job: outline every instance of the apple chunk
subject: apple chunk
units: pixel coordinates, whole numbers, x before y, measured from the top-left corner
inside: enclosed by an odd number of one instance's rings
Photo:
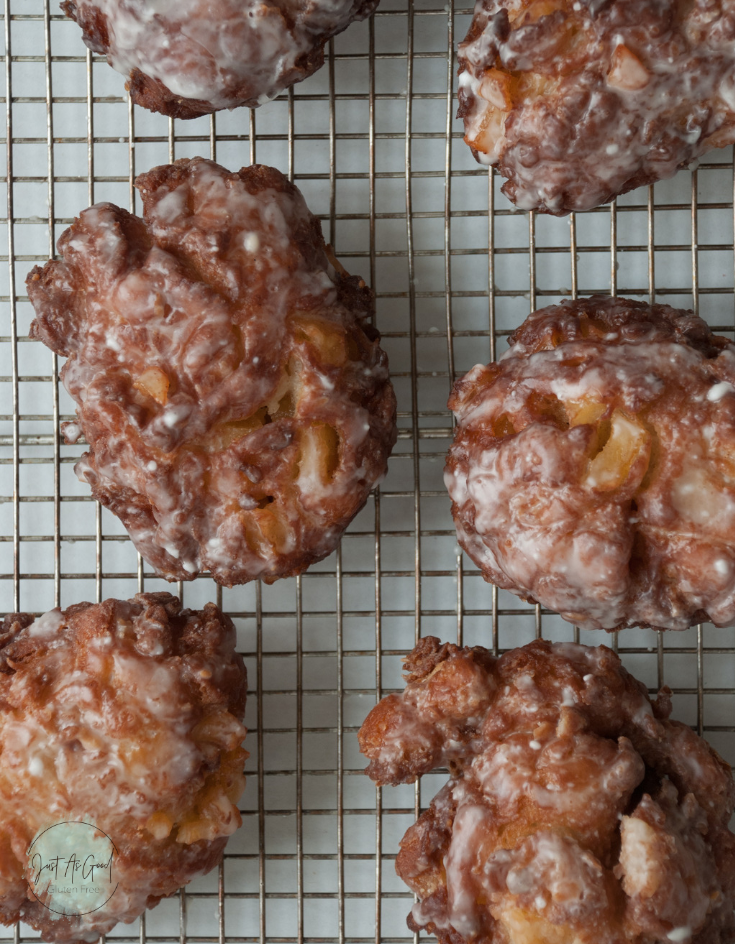
[[[610,435],[602,450],[591,460],[585,481],[586,486],[600,490],[609,490],[617,488],[626,483],[633,467],[637,460],[650,453],[650,434],[639,422],[617,409],[612,414]],[[644,475],[647,463],[639,463],[641,467],[640,478]]]
[[[611,68],[607,78],[608,85],[627,91],[637,91],[643,88],[649,83],[651,76],[636,55],[623,44],[619,44],[614,50],[611,61]]]
[[[292,320],[295,326],[295,337],[300,341],[304,340],[318,350],[320,358],[329,366],[343,366],[348,359],[349,352],[346,334],[342,327],[324,318],[302,316],[294,316]]]
[[[332,480],[339,463],[339,435],[333,427],[323,423],[318,423],[301,431],[300,440],[301,454],[298,484],[302,492],[308,492],[327,486]]]
[[[157,367],[151,367],[142,373],[132,386],[136,389],[156,400],[160,405],[165,405],[167,398],[170,383],[167,375],[164,371]]]
[[[564,404],[569,419],[569,423],[572,427],[580,425],[597,423],[606,411],[606,405],[597,401],[585,400],[580,401],[568,401]]]

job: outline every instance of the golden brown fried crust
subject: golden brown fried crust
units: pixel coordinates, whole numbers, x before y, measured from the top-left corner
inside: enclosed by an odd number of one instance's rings
[[[470,30],[459,48],[459,116],[464,119],[465,139],[480,162],[495,165],[508,180],[501,189],[519,207],[560,215],[597,206],[639,186],[670,177],[712,148],[729,145],[735,137],[735,88],[732,81],[735,4],[730,0],[710,0],[704,3],[663,3],[653,0],[478,0]]]
[[[235,651],[235,631],[231,620],[209,603],[200,612],[186,609],[169,593],[144,593],[129,601],[109,600],[97,605],[82,603],[35,620],[27,614],[9,614],[0,625],[0,918],[6,924],[23,919],[51,942],[93,941],[120,921],[128,922],[219,862],[228,837],[242,822],[236,805],[244,787],[243,766],[247,753],[241,748],[247,681],[243,660]],[[27,850],[36,833],[59,822],[90,820],[115,843],[113,871],[119,887],[103,907],[86,915],[60,919],[32,896],[26,880]]]
[[[75,469],[91,487],[94,495],[121,519],[144,558],[167,580],[187,580],[206,569],[223,585],[295,575],[329,554],[382,475],[396,437],[396,403],[378,333],[370,323],[374,297],[363,281],[334,265],[318,221],[308,210],[299,191],[277,170],[257,164],[233,173],[200,158],[156,168],[136,180],[145,206],[142,220],[108,203],[87,209],[59,239],[60,259],[32,271],[26,284],[37,315],[30,332],[67,359],[61,377],[77,404],[78,422],[65,430],[71,442],[82,430],[91,448]]]
[[[396,862],[397,873],[421,899],[409,915],[409,928],[434,933],[442,944],[566,944],[658,944],[662,941],[719,944],[735,941],[735,838],[727,826],[735,804],[735,786],[729,766],[691,729],[669,719],[670,697],[666,690],[652,704],[643,685],[629,675],[611,649],[537,641],[495,659],[486,650],[456,647],[428,636],[407,658],[405,692],[387,696],[371,711],[358,734],[361,750],[370,760],[367,773],[380,784],[410,782],[438,765],[449,767],[451,779],[403,838]]]
[[[379,0],[339,0],[335,3],[255,3],[248,0],[200,0],[182,6],[159,4],[154,16],[146,6],[146,0],[64,0],[60,8],[82,28],[82,39],[92,51],[106,56],[110,64],[128,78],[126,86],[134,103],[173,118],[190,119],[240,105],[254,109],[287,88],[309,77],[323,65],[325,44],[355,20],[362,20],[373,12]]]
[[[449,404],[459,422],[444,472],[459,541],[488,579],[530,601],[537,601],[584,628],[613,630],[635,625],[678,630],[708,619],[721,626],[735,623],[735,345],[716,335],[692,312],[616,298],[593,296],[536,311],[511,335],[509,351],[497,363],[475,367],[455,385]]]

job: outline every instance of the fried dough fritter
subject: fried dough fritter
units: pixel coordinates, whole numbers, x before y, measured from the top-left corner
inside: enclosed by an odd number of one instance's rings
[[[44,940],[56,942],[94,941],[120,921],[131,922],[146,909],[218,864],[229,836],[241,825],[237,803],[244,787],[243,765],[248,753],[241,747],[247,683],[244,661],[236,652],[233,622],[210,603],[201,611],[183,610],[177,598],[167,593],[141,593],[130,601],[109,600],[97,605],[82,603],[35,619],[27,614],[10,614],[0,625],[0,921],[7,924],[22,920],[41,932]],[[37,901],[29,888],[28,846],[39,831],[57,823],[90,820],[114,842],[113,874],[118,888],[104,906],[85,915],[64,917]]]
[[[735,142],[735,1],[709,0],[693,3],[668,0],[477,0],[470,31],[459,47],[459,117],[464,118],[465,138],[479,162],[495,165],[507,181],[502,190],[520,209],[536,209],[558,215],[599,206],[634,188],[671,177],[711,149]]]
[[[242,105],[253,109],[276,97],[283,90],[307,78],[324,65],[324,45],[356,20],[364,20],[374,11],[379,0],[312,0],[308,3],[277,0],[141,0],[63,0],[61,7],[82,29],[84,43],[94,52],[106,56],[110,65],[128,78],[126,86],[134,103],[173,118],[189,119]]]
[[[735,622],[735,344],[712,333],[705,322],[690,312],[618,298],[595,296],[542,309],[532,314],[510,339],[510,348],[496,364],[475,367],[456,384],[449,404],[459,422],[444,472],[460,543],[489,580],[527,600],[537,601],[584,628],[614,630],[634,625],[680,630],[709,619],[720,627]]]
[[[428,636],[406,657],[406,691],[385,697],[369,714],[359,733],[360,749],[370,760],[367,772],[379,784],[409,783],[439,764],[449,768],[451,779],[402,839],[395,871],[420,898],[408,918],[409,928],[434,933],[442,944],[726,944],[735,940],[735,838],[727,826],[735,804],[735,786],[729,766],[687,726],[670,719],[670,693],[665,688],[652,704],[643,685],[627,672],[611,649],[539,640],[495,659],[483,647],[461,649]]]
[[[77,476],[121,519],[139,551],[163,578],[187,581],[206,569],[223,585],[295,575],[333,551],[341,535],[384,473],[395,438],[395,398],[388,376],[387,358],[369,321],[374,296],[362,281],[334,268],[325,248],[319,221],[310,213],[299,191],[277,170],[256,164],[233,174],[210,161],[196,158],[157,168],[136,179],[144,204],[143,220],[107,203],[85,210],[59,240],[60,260],[32,270],[26,284],[37,315],[30,333],[67,359],[61,376],[77,405],[78,422],[64,431],[71,442],[83,431],[90,448],[76,466]]]

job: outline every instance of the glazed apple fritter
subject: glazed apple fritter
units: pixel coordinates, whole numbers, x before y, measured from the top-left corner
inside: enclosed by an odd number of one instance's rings
[[[396,872],[420,898],[408,918],[409,928],[434,933],[442,944],[724,944],[735,940],[735,837],[727,827],[735,802],[735,786],[729,766],[687,726],[670,719],[670,692],[664,688],[654,703],[609,648],[537,641],[496,658],[483,648],[459,648],[427,636],[406,659],[406,691],[385,697],[369,714],[359,733],[361,751],[369,758],[368,774],[381,785],[411,782],[438,765],[449,767],[450,780],[402,839]]]
[[[614,630],[633,625],[679,630],[709,619],[720,627],[735,622],[735,344],[712,333],[706,323],[690,312],[618,298],[594,296],[535,311],[510,338],[510,349],[493,365],[475,367],[456,384],[450,401],[459,425],[444,469],[459,541],[487,579],[527,600],[537,601],[584,628]]]
[[[479,161],[496,166],[507,179],[502,191],[521,209],[536,209],[557,215],[598,206],[631,189],[670,177],[712,148],[727,146],[735,141],[735,4],[732,0],[477,0],[470,31],[459,47],[459,117],[464,118],[465,138]]]
[[[367,18],[377,6],[378,0],[312,0],[308,3],[280,0],[143,0],[63,0],[61,9],[82,27],[84,43],[94,52],[105,56],[112,67],[127,77],[126,86],[134,103],[170,117],[188,119],[237,106],[258,107],[323,66],[325,44],[354,21]]]
[[[0,921],[6,924],[21,920],[40,931],[44,940],[56,942],[94,941],[120,921],[129,922],[183,885],[217,866],[228,838],[242,823],[237,803],[244,787],[243,767],[247,754],[241,746],[247,682],[243,660],[235,651],[235,631],[231,620],[210,603],[201,612],[182,608],[177,598],[167,593],[143,593],[128,601],[109,600],[97,605],[86,603],[51,611],[36,620],[27,614],[9,614],[0,626]],[[102,907],[81,916],[63,916],[36,900],[30,889],[28,848],[38,832],[63,821],[90,821],[111,839],[116,849],[112,866],[117,889]]]
[[[234,173],[198,157],[157,168],[136,179],[145,209],[142,219],[108,203],[85,210],[59,240],[60,258],[30,272],[26,285],[37,314],[30,333],[67,359],[62,371],[63,384],[77,403],[78,422],[64,428],[68,442],[83,432],[90,449],[76,466],[77,475],[122,521],[139,551],[162,577],[188,581],[205,569],[224,585],[294,575],[329,554],[384,472],[395,437],[395,398],[388,376],[387,358],[369,321],[374,297],[362,280],[347,275],[327,254],[319,221],[310,213],[299,191],[279,171],[258,164]]]

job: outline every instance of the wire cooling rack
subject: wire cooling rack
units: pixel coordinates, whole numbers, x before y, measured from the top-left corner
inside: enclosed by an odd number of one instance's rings
[[[58,380],[59,360],[26,336],[32,315],[23,284],[28,269],[48,258],[60,233],[85,206],[102,199],[135,208],[134,175],[175,158],[203,154],[233,169],[255,161],[276,165],[297,182],[348,270],[367,277],[377,294],[377,317],[398,394],[400,433],[388,476],[346,533],[339,551],[298,579],[221,591],[206,577],[178,588],[190,607],[215,599],[235,620],[249,672],[249,759],[242,828],[230,841],[221,867],[131,925],[119,926],[108,936],[120,941],[295,942],[401,942],[412,936],[404,923],[413,899],[393,873],[399,838],[444,779],[430,774],[416,787],[376,789],[364,776],[354,733],[377,698],[400,685],[400,658],[422,634],[503,650],[538,636],[567,640],[581,634],[559,619],[486,584],[457,547],[441,473],[453,426],[445,403],[454,376],[501,353],[511,330],[535,307],[575,293],[612,292],[694,308],[721,332],[732,336],[734,321],[733,163],[731,150],[713,153],[694,171],[620,199],[614,205],[562,221],[518,212],[501,196],[497,176],[474,163],[455,119],[453,46],[467,30],[472,10],[430,0],[384,0],[373,20],[353,26],[330,45],[327,65],[315,76],[254,113],[244,109],[190,122],[170,121],[130,105],[120,76],[84,48],[78,27],[61,16],[54,0],[3,0],[5,134],[0,281],[0,611],[36,611],[168,586],[148,573],[116,519],[97,505],[72,472],[83,447],[62,444],[57,427],[74,409]],[[674,689],[675,716],[695,726],[732,762],[735,757],[735,632],[706,626],[664,636],[631,629],[610,640],[597,633],[581,633],[583,642],[616,644],[627,666],[655,691],[664,681]],[[38,937],[22,926],[2,932],[15,941]]]

